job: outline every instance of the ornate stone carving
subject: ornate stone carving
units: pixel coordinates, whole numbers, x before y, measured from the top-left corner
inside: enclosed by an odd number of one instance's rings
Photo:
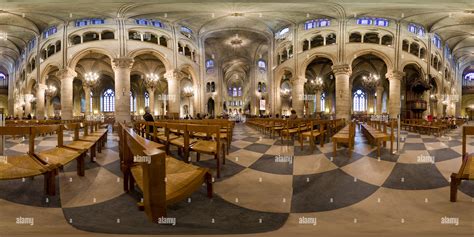
[[[127,69],[131,69],[133,65],[134,61],[133,58],[127,57],[124,57],[120,58],[114,58],[112,61],[112,65],[113,69],[120,68]]]
[[[350,75],[352,72],[351,67],[347,64],[341,64],[337,65],[334,65],[332,66],[333,72],[335,75],[342,74]]]
[[[401,80],[405,74],[404,72],[398,71],[391,71],[393,72],[389,72],[386,74],[386,78],[388,78],[389,80],[398,79],[396,80]]]
[[[295,85],[296,84],[303,84],[307,82],[307,78],[306,78],[303,76],[294,76],[296,77],[292,77],[290,80],[291,83]]]
[[[183,78],[184,76],[185,75],[181,72],[177,70],[169,70],[171,71],[167,71],[164,75],[164,77],[168,80],[172,80],[176,79],[178,80]]]
[[[77,76],[77,74],[73,69],[69,68],[62,68],[64,69],[60,69],[56,74],[57,77],[61,80],[67,79],[71,79]]]

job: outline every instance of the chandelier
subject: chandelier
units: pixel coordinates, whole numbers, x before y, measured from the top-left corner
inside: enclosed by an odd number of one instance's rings
[[[45,90],[45,95],[48,97],[52,97],[56,94],[57,88],[53,85],[49,85]]]
[[[183,95],[186,97],[192,97],[194,92],[193,93],[193,88],[190,86],[188,86],[184,88],[183,91]]]
[[[154,73],[149,73],[151,74],[147,74],[144,80],[144,83],[147,88],[155,89],[154,88],[156,87],[158,82],[160,78],[159,75],[158,75]]]
[[[92,88],[95,86],[96,86],[97,81],[99,77],[99,75],[97,73],[89,72],[85,74],[85,83],[87,87]]]
[[[372,91],[373,90],[374,90],[377,85],[379,78],[379,76],[371,73],[370,72],[369,76],[363,76],[362,78],[362,82],[363,86],[364,86],[368,89]]]
[[[235,34],[235,36],[232,40],[231,38],[230,44],[234,47],[238,47],[242,46],[243,40],[239,38],[239,35],[237,34]]]
[[[322,78],[320,77],[318,77],[314,80],[310,80],[310,84],[312,88],[313,88],[317,91],[319,91],[323,89],[324,88],[324,84]]]
[[[282,88],[281,91],[281,96],[285,97],[289,97],[291,92],[291,90],[287,88]]]

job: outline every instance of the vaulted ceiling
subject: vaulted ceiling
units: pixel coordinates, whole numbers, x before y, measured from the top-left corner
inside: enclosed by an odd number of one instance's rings
[[[321,17],[338,18],[346,18],[362,16],[377,16],[420,23],[431,33],[437,33],[449,44],[455,58],[465,63],[474,63],[474,0],[454,0],[450,1],[440,0],[356,0],[327,0],[319,1],[297,0],[251,0],[247,1],[205,0],[198,1],[184,0],[141,1],[122,0],[108,1],[74,0],[55,1],[49,0],[11,0],[0,5],[0,32],[8,32],[8,41],[0,41],[0,64],[5,66],[10,64],[20,56],[20,49],[25,48],[28,41],[51,25],[58,24],[86,17],[124,17],[128,18],[147,17],[155,17],[170,22],[183,24],[198,32],[203,33],[217,29],[232,28],[251,28],[271,32],[275,32],[287,25],[302,22],[308,19]]]

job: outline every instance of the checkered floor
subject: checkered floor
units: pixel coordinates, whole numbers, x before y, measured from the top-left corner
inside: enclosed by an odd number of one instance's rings
[[[382,151],[382,157],[377,157],[376,148],[367,144],[367,140],[357,130],[355,148],[349,160],[346,147],[339,147],[334,157],[332,143],[327,143],[321,148],[318,143],[314,151],[310,151],[309,143],[305,141],[302,149],[298,141],[283,141],[271,138],[244,124],[236,124],[230,153],[227,157],[226,164],[222,166],[222,178],[216,180],[214,191],[223,202],[241,208],[239,212],[252,211],[249,215],[261,220],[265,215],[267,219],[281,219],[281,223],[275,223],[267,231],[274,230],[287,231],[300,223],[303,216],[314,215],[333,221],[327,225],[337,229],[337,224],[341,222],[338,216],[344,216],[348,221],[365,219],[370,225],[369,230],[381,228],[386,224],[378,224],[379,219],[384,221],[419,218],[413,222],[424,227],[409,227],[421,230],[439,227],[438,219],[430,220],[441,215],[453,215],[463,219],[459,233],[469,233],[473,220],[470,202],[474,201],[474,186],[472,182],[462,182],[457,203],[452,205],[449,201],[449,177],[452,172],[457,172],[461,163],[461,143],[460,128],[453,130],[442,137],[403,132],[399,152],[390,155],[389,146]],[[6,208],[4,214],[0,214],[0,225],[3,218],[10,218],[22,212],[16,204],[63,211],[65,222],[85,231],[115,233],[113,225],[98,229],[88,223],[83,226],[74,225],[82,214],[81,209],[98,207],[107,204],[114,207],[118,201],[130,195],[123,193],[123,186],[118,154],[118,137],[110,132],[106,148],[98,155],[96,163],[86,162],[86,178],[80,178],[75,174],[75,163],[66,166],[59,176],[59,188],[60,197],[44,200],[41,177],[34,180],[6,181],[0,182],[0,204],[4,204]],[[10,138],[6,139],[6,155],[24,154],[28,149],[28,141],[22,138]],[[36,150],[49,149],[57,144],[55,136],[38,137]],[[215,174],[215,161],[210,156],[204,156],[201,162],[195,162],[195,154],[191,154],[193,162],[197,165],[209,167]],[[242,233],[223,230],[219,232],[200,232],[196,229],[197,233]],[[261,229],[248,227],[248,233],[259,233]],[[474,142],[469,142],[467,150],[473,152]],[[436,204],[436,206],[423,207],[424,203]],[[64,141],[72,141],[71,136],[67,134]],[[174,157],[179,158],[176,150],[171,150]],[[450,229],[442,230],[438,233],[450,233]],[[148,233],[137,230],[126,233]],[[94,215],[101,216],[103,209]],[[285,214],[287,218],[275,214]],[[58,215],[51,219],[57,221]],[[20,195],[19,190],[25,194]]]

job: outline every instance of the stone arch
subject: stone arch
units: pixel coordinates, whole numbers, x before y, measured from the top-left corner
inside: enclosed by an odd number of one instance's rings
[[[333,66],[336,62],[335,57],[329,54],[319,52],[311,54],[312,55],[308,57],[301,63],[300,70],[297,75],[304,76],[308,66],[311,62],[318,58],[326,58],[330,60],[333,64]],[[294,73],[293,75],[295,75]]]
[[[371,54],[372,54],[378,57],[383,60],[387,67],[387,71],[392,71],[394,67],[393,64],[393,63],[389,56],[384,53],[374,49],[366,49],[358,51],[357,51],[347,57],[351,61],[347,64],[352,65],[354,60],[359,57],[364,55]]]
[[[59,66],[52,63],[48,63],[41,72],[39,82],[41,84],[45,84],[47,79],[46,77],[50,72],[54,70],[58,70],[59,68]]]
[[[172,68],[171,63],[165,58],[167,58],[166,55],[159,51],[155,49],[151,48],[140,48],[142,49],[138,49],[129,53],[128,56],[129,57],[134,59],[136,57],[143,54],[150,54],[155,56],[156,57],[164,64],[166,71],[168,71],[172,70]]]
[[[86,55],[90,53],[95,53],[102,54],[106,56],[111,60],[117,56],[113,53],[112,53],[105,49],[101,48],[88,48],[78,52],[74,55],[71,58],[67,63],[68,67],[73,68],[75,68],[76,67],[78,62]]]

